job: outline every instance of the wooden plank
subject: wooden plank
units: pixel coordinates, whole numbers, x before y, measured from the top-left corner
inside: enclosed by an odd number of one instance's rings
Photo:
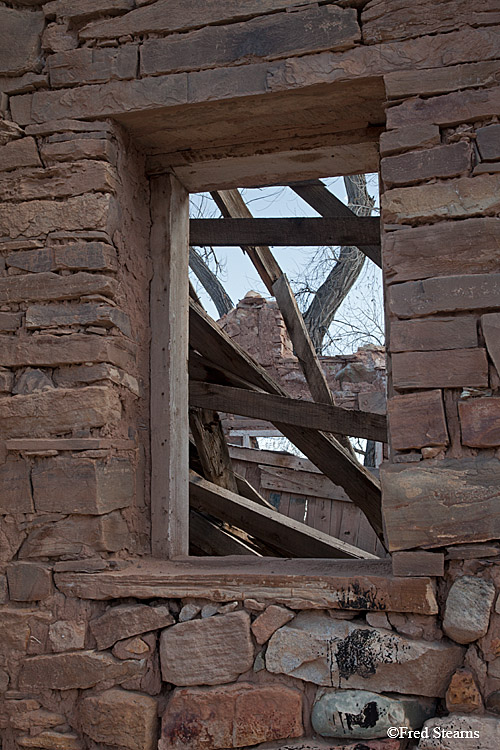
[[[361,508],[379,536],[383,535],[380,501],[380,486],[367,470],[354,460],[338,443],[333,437],[322,432],[272,421],[276,428],[281,432],[328,477],[335,483],[341,485],[353,502]],[[195,303],[190,300],[190,333],[192,346],[208,359],[212,358],[237,376],[268,392],[287,397],[286,392],[275,382],[267,372],[221,330],[219,326]]]
[[[233,471],[226,441],[218,413],[212,409],[189,407],[189,423],[192,435],[198,451],[198,455],[203,469],[203,473],[208,480],[233,492],[238,492],[236,480]]]
[[[395,552],[391,555],[393,575],[402,577],[417,576],[423,576],[440,577],[444,576],[444,553],[421,551],[411,551],[409,552]]]
[[[274,506],[260,494],[256,488],[244,477],[235,473],[234,475],[236,480],[237,490],[238,494],[264,507],[272,509]]]
[[[316,473],[320,473],[316,466],[308,459],[290,454],[267,450],[246,448],[229,444],[228,448],[231,457],[239,461],[276,466],[280,466],[298,471],[304,471]]]
[[[391,560],[270,559],[254,557],[224,558],[217,559],[191,558],[181,561],[162,561],[145,559],[116,571],[107,570],[97,573],[68,572],[55,574],[56,585],[65,595],[82,599],[105,600],[124,598],[150,599],[196,597],[222,602],[242,601],[250,597],[265,603],[282,604],[297,609],[349,609],[355,611],[373,611],[408,612],[419,614],[438,614],[434,582],[429,577],[404,579],[393,577]]]
[[[188,415],[188,262],[189,198],[185,189],[172,174],[151,179],[151,211],[152,217],[151,242],[152,276],[150,298],[151,332],[151,505],[152,549],[154,557],[171,558],[188,553],[188,525],[189,521],[188,488],[188,452],[189,438]]]
[[[211,514],[247,532],[263,542],[288,551],[291,555],[301,557],[311,557],[315,554],[320,554],[326,557],[358,559],[375,557],[337,540],[311,529],[304,524],[286,517],[274,510],[270,510],[208,482],[194,472],[190,472],[190,503],[194,508]]]
[[[380,220],[376,217],[361,217],[354,216],[333,219],[327,218],[292,218],[190,219],[190,244],[197,246],[240,246],[257,245],[294,247],[351,245],[358,246],[376,245],[380,243]]]
[[[296,472],[290,469],[261,465],[261,487],[267,489],[290,492],[307,496],[324,498],[341,502],[352,502],[342,488],[333,484],[331,480],[320,473]]]
[[[191,509],[189,516],[189,522],[190,544],[205,554],[213,556],[226,555],[258,555],[259,553],[240,539],[232,535],[195,510]]]
[[[339,538],[350,544],[356,545],[357,541],[360,515],[359,509],[352,505],[344,504],[342,508],[342,513],[340,525],[340,530],[338,538]]]
[[[321,216],[331,218],[339,218],[353,216],[357,215],[352,210],[328,190],[328,188],[319,180],[302,183],[298,183],[290,185],[291,189],[320,214]],[[366,246],[360,248],[378,267],[382,267],[380,243]]]
[[[289,424],[364,438],[387,443],[386,417],[382,415],[346,409],[326,403],[318,403],[295,399],[209,383],[190,381],[189,388],[190,405],[269,421],[276,419]]]

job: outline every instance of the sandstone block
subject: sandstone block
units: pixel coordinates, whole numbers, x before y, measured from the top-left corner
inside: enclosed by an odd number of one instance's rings
[[[418,282],[408,282],[391,286],[388,290],[388,298],[391,311],[400,318],[420,317],[437,313],[447,313],[478,309],[498,309],[500,305],[500,274],[490,273],[465,276],[452,276],[441,278],[424,279]]]
[[[332,619],[323,613],[305,612],[299,614],[293,621],[276,632],[270,639],[266,654],[266,667],[269,672],[282,673],[320,685],[330,686],[334,682],[342,688],[358,688],[363,690],[390,691],[433,697],[444,695],[451,676],[463,660],[463,649],[453,644],[408,639],[387,630],[378,630],[359,623]]]
[[[101,294],[113,297],[118,287],[116,280],[104,275],[87,273],[82,271],[68,276],[61,276],[50,272],[36,273],[4,278],[0,278],[0,304],[27,301],[46,301],[74,299],[86,294]]]
[[[482,697],[473,675],[468,669],[459,669],[453,675],[449,686],[446,693],[446,707],[450,713],[468,713],[481,711],[483,707]]]
[[[83,745],[78,736],[73,733],[62,733],[48,730],[34,736],[23,736],[17,738],[17,743],[20,748],[32,748],[35,750],[83,750]]]
[[[411,126],[382,133],[380,139],[380,150],[381,156],[388,156],[402,151],[406,151],[422,147],[427,147],[436,145],[440,143],[440,129],[435,125],[429,124],[420,126]]]
[[[434,225],[411,228],[405,228],[383,235],[383,263],[390,283],[440,276],[451,277],[466,282],[465,275],[495,273],[498,269],[498,259],[500,255],[500,219],[495,217],[467,219],[463,221],[440,222]],[[438,282],[445,292],[449,279]],[[463,304],[458,309],[474,309],[477,305],[467,307]],[[456,276],[458,266],[461,270],[464,276]],[[471,283],[481,284],[481,279],[477,280],[472,278]],[[469,302],[467,295],[463,302]],[[434,186],[425,186],[432,190]]]
[[[463,141],[455,144],[438,146],[433,148],[383,158],[381,162],[381,176],[384,183],[387,187],[412,184],[435,178],[450,178],[467,172],[471,167],[471,152],[470,145]]]
[[[17,562],[7,566],[7,576],[9,589],[10,599],[14,601],[39,601],[47,598],[53,593],[52,570],[46,566],[37,563]]]
[[[194,620],[177,624],[162,632],[160,642],[160,655],[163,680],[178,685],[214,685],[235,680],[238,676],[252,667],[254,655],[250,631],[250,616],[241,610],[230,614],[218,616],[202,620]]]
[[[411,552],[395,552],[392,556],[392,565],[393,575],[402,577],[419,576],[444,576],[444,554],[436,552],[415,551]]]
[[[491,582],[478,577],[462,576],[454,582],[448,594],[443,622],[443,628],[446,635],[459,643],[464,644],[470,643],[485,635],[488,630],[490,615],[495,595],[495,587]]]
[[[119,641],[115,644],[112,650],[113,655],[121,659],[142,659],[151,657],[154,652],[156,644],[156,634],[151,632],[142,635],[129,638]]]
[[[60,368],[54,373],[54,379],[57,384],[62,387],[73,387],[77,384],[83,384],[98,383],[104,381],[108,381],[124,387],[131,391],[136,396],[140,394],[140,387],[136,378],[120,369],[105,363],[100,364],[75,366]]]
[[[404,450],[436,445],[447,445],[449,441],[441,390],[433,390],[419,393],[412,393],[404,395],[397,395],[388,400],[388,414],[393,448],[399,450]]]
[[[99,649],[105,649],[111,647],[118,641],[132,636],[167,627],[175,622],[167,606],[152,607],[147,605],[138,604],[139,605],[125,605],[110,608],[100,617],[90,622],[90,628],[96,640]],[[179,659],[179,652],[174,656]]]
[[[476,132],[476,141],[482,160],[496,160],[500,159],[500,124],[495,124],[480,128]]]
[[[94,241],[96,242],[77,242],[65,245],[57,245],[34,250],[20,250],[9,253],[6,259],[6,265],[33,273],[64,270],[79,271],[116,271],[118,267],[116,251],[112,246],[105,243]]]
[[[460,317],[437,319],[419,319],[399,321],[391,321],[390,328],[390,352],[421,351],[440,351],[448,349],[459,349],[474,348],[478,346],[477,320],[471,316],[460,316]]]
[[[365,43],[372,44],[388,40],[406,39],[422,35],[448,32],[464,24],[479,25],[490,22],[494,22],[494,18],[498,16],[498,7],[493,0],[487,0],[482,4],[471,10],[467,0],[455,0],[452,4],[436,5],[430,0],[425,0],[419,4],[418,8],[410,4],[405,0],[372,0],[364,9],[362,13],[363,29],[363,36]]]
[[[399,390],[414,389],[477,387],[488,387],[489,382],[487,357],[484,349],[460,349],[440,351],[395,353],[392,357],[393,379],[394,387]]]
[[[500,199],[498,194],[500,187],[500,174],[484,174],[472,178],[466,177],[418,186],[398,188],[385,191],[381,199],[383,221],[390,223],[414,224],[418,221],[433,221],[438,219],[467,218],[475,216],[494,215],[500,209]],[[434,230],[439,233],[441,227],[433,225]],[[467,240],[463,237],[462,242]],[[446,253],[447,248],[443,248]]]
[[[43,12],[30,12],[1,6],[0,11],[0,70],[1,74],[19,75],[31,69],[37,63],[40,51],[40,39],[44,24]],[[11,44],[14,39],[16,44]]]
[[[58,457],[41,460],[36,463],[31,474],[35,506],[37,512],[72,513],[87,515],[100,515],[116,509],[130,506],[133,502],[135,486],[134,481],[134,470],[129,460],[115,457],[104,463],[90,459]]]
[[[0,332],[14,332],[20,327],[21,323],[21,313],[16,313],[0,312]]]
[[[41,147],[41,155],[44,163],[51,164],[60,162],[86,160],[104,160],[116,166],[117,158],[117,152],[115,144],[107,138],[69,138],[69,140],[44,143]]]
[[[127,370],[135,369],[134,347],[125,339],[111,336],[107,338],[101,335],[76,333],[71,336],[41,335],[31,338],[18,339],[13,337],[0,336],[0,344],[5,364],[11,367],[33,366],[38,367],[57,367],[76,363],[91,362],[97,363],[104,362],[110,363]]]
[[[368,739],[386,737],[390,727],[406,727],[410,729],[419,729],[427,719],[434,715],[435,702],[429,699],[385,696],[364,690],[350,690],[320,689],[316,696],[311,715],[312,726],[315,732],[325,737],[334,737]]]
[[[70,556],[75,557],[94,554],[96,552],[115,552],[128,547],[130,542],[130,536],[126,523],[118,510],[101,516],[70,516],[59,521],[53,521],[29,533],[19,552],[19,559],[46,557]]]
[[[114,228],[109,223],[109,218],[112,205],[112,198],[109,194],[93,193],[88,193],[83,195],[68,198],[62,201],[44,200],[26,201],[18,204],[4,203],[0,205],[0,235],[16,238],[22,235],[27,237],[45,235],[51,232],[65,230],[88,230],[89,216],[92,216],[92,228],[98,230],[108,230],[112,235]]]
[[[96,742],[116,746],[130,750],[156,750],[157,744],[157,703],[155,699],[146,695],[118,689],[111,689],[96,695],[84,697],[79,707],[79,720],[84,733]]]
[[[15,384],[12,390],[13,395],[25,395],[37,392],[43,392],[55,388],[54,384],[48,375],[40,369],[26,369],[16,380]]]
[[[366,612],[366,620],[369,625],[376,628],[380,628],[388,630],[392,630],[392,627],[389,621],[387,614],[384,612]]]
[[[476,398],[460,402],[458,405],[462,438],[462,443],[471,447],[486,448],[496,447],[500,445],[500,398],[495,397]]]
[[[397,613],[389,612],[388,619],[392,627],[399,633],[412,639],[422,639],[426,641],[438,641],[444,636],[438,624],[436,616],[430,616],[422,615]]]
[[[132,79],[136,77],[138,58],[138,45],[127,44],[116,48],[109,47],[99,48],[84,47],[59,53],[48,57],[48,65],[51,88],[73,86],[83,83],[87,84],[102,83],[111,80]]]
[[[49,641],[52,647],[52,651],[57,653],[61,652],[78,650],[85,648],[86,623],[84,622],[62,620],[58,620],[49,626]]]
[[[31,137],[27,137],[8,142],[7,144],[0,147],[0,171],[6,171],[16,169],[22,167],[41,167],[42,165],[36,144],[35,139]]]
[[[70,100],[66,91],[43,92],[43,97],[37,91],[32,95],[24,95],[30,98],[30,102],[21,102],[22,96],[10,98],[11,105],[19,109],[15,117],[23,122],[19,124],[25,125],[30,122],[39,123],[69,117],[100,117],[121,115],[125,112],[140,111],[183,104],[187,102],[187,73],[180,74],[146,78],[132,81],[113,81],[109,83],[78,87],[72,91]]]
[[[129,11],[133,6],[133,0],[89,0],[83,5],[77,0],[54,0],[45,4],[43,9],[45,16],[50,18],[54,17],[65,18],[80,22],[91,19],[92,17],[107,16],[112,16]]]
[[[500,101],[500,86],[487,89],[481,89],[455,92],[422,100],[418,98],[412,98],[397,106],[390,108],[387,112],[386,128],[390,129],[422,123],[430,123],[442,126],[450,126],[496,116]]]
[[[0,466],[0,483],[1,487],[0,498],[0,514],[25,513],[32,513],[34,509],[30,479],[29,466],[24,459],[10,459]]]
[[[109,388],[98,386],[91,386],[81,389],[59,389],[23,396],[19,395],[0,401],[0,411],[1,429],[3,437],[45,437],[49,435],[62,434],[82,429],[116,424],[121,417],[121,405],[118,395]]]
[[[157,750],[219,750],[223,748],[236,748],[273,740],[302,736],[302,696],[299,691],[278,684],[257,686],[246,683],[238,683],[234,685],[211,688],[189,688],[174,691],[163,716],[161,737]]]
[[[489,750],[500,745],[500,720],[494,717],[486,716],[476,716],[455,714],[449,716],[429,719],[423,727],[428,729],[428,735],[421,738],[417,750],[456,750],[461,746],[460,750]],[[438,738],[433,730],[437,730]]]
[[[298,55],[325,50],[341,50],[351,48],[361,38],[355,10],[331,6],[303,10],[303,15],[290,15],[284,25],[282,16],[275,14],[260,17],[235,24],[210,26],[185,34],[158,39],[147,39],[141,47],[141,75],[151,75],[216,67],[233,63]]]
[[[94,191],[101,193],[115,193],[117,186],[116,173],[111,165],[101,161],[84,160],[74,163],[63,163],[41,169],[28,169],[0,174],[0,199],[4,201],[26,201],[51,197],[60,198],[75,196]]]
[[[129,316],[118,308],[103,304],[95,303],[85,303],[71,306],[55,305],[38,305],[30,306],[26,312],[26,327],[30,329],[43,328],[52,328],[72,326],[85,326],[89,325],[100,326],[107,328],[118,327],[128,338],[132,336]]]
[[[479,80],[482,86],[498,83],[498,66],[496,62],[487,61],[460,65],[447,65],[442,67],[416,70],[400,70],[389,73],[383,77],[389,99],[403,99],[412,96],[427,96],[446,93],[462,89],[477,88]]]
[[[12,391],[14,380],[14,373],[6,369],[0,368],[0,393],[11,393]]]
[[[1,609],[0,628],[0,656],[5,657],[11,656],[13,652],[18,652],[27,653],[31,636],[36,632],[37,626],[51,619],[50,614],[32,609],[17,609],[13,607],[7,607]]]
[[[500,493],[500,468],[498,460],[478,458],[427,460],[416,467],[407,465],[383,465],[381,471],[383,505],[390,550],[401,550],[419,547],[441,547],[448,544],[480,542],[500,537],[500,516],[498,508]]]
[[[117,660],[111,655],[90,650],[86,651],[36,656],[26,659],[22,666],[19,678],[19,686],[21,690],[32,692],[49,689],[57,690],[86,689],[110,681],[118,684],[133,676],[140,674],[142,669],[142,662]]]
[[[488,353],[494,364],[498,373],[500,374],[500,313],[492,313],[481,316],[481,325]]]
[[[295,614],[287,608],[275,605],[270,605],[264,612],[255,619],[251,626],[252,632],[258,644],[261,645],[266,642],[277,629],[281,627],[294,618]]]

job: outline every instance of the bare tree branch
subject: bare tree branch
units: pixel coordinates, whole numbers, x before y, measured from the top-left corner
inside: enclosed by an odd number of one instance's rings
[[[190,247],[189,256],[189,266],[200,282],[205,290],[209,295],[217,309],[220,318],[234,308],[234,304],[217,277],[194,247]]]

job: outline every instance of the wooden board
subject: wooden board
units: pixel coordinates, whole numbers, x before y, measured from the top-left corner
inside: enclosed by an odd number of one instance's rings
[[[190,503],[195,509],[209,513],[241,529],[261,540],[298,557],[312,557],[318,555],[335,558],[366,559],[374,556],[312,529],[304,524],[255,503],[209,482],[191,471],[190,476]]]
[[[240,555],[255,555],[259,554],[253,548],[246,544],[241,540],[221,528],[201,514],[194,510],[191,510],[189,516],[189,524],[190,544],[205,554],[213,556]]]
[[[335,218],[355,216],[354,212],[327,189],[325,185],[319,180],[306,183],[299,183],[290,185],[291,189],[319,213],[323,217]],[[364,246],[360,248],[375,264],[381,267],[382,263],[381,258],[381,252],[379,243],[372,246]]]
[[[318,497],[341,502],[352,502],[342,488],[333,484],[331,480],[320,473],[296,472],[296,471],[284,468],[261,465],[261,486],[266,489],[296,493],[310,497]]]
[[[380,243],[380,220],[376,217],[361,217],[354,216],[333,219],[325,218],[303,218],[201,219],[190,219],[190,244],[196,246],[210,246],[214,247],[259,245],[292,247],[353,245],[357,246],[376,245]]]
[[[189,422],[191,433],[196,445],[204,476],[212,482],[233,492],[237,492],[237,484],[234,475],[226,441],[218,413],[210,409],[191,407],[189,411]]]
[[[394,577],[390,560],[368,560],[280,559],[223,557],[216,560],[192,558],[181,561],[142,560],[121,570],[92,573],[67,572],[55,574],[55,581],[59,590],[67,596],[96,600],[106,600],[131,597],[141,599],[196,597],[222,602],[241,601],[250,598],[266,603],[282,604],[297,609],[347,609],[358,611],[410,612],[420,614],[438,614],[434,583],[427,577],[406,579]]]
[[[289,468],[298,471],[304,471],[316,473],[320,473],[316,466],[312,462],[307,459],[290,454],[273,451],[239,447],[240,446],[228,445],[231,458],[242,461],[273,466],[279,466]]]
[[[190,405],[271,421],[277,419],[288,424],[374,440],[381,442],[387,442],[386,416],[362,411],[344,409],[327,403],[318,403],[295,399],[209,383],[190,381],[189,390]]]
[[[184,187],[170,174],[151,179],[151,211],[152,217],[151,242],[152,276],[150,298],[151,336],[151,429],[151,506],[152,552],[155,557],[170,558],[188,554],[188,531],[189,515],[188,492],[188,449],[189,439],[188,416],[188,263],[189,197]]]

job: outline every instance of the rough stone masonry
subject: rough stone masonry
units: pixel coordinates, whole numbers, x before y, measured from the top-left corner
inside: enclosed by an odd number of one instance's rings
[[[265,746],[270,750],[401,750],[406,742],[386,737],[390,725],[479,734],[479,739],[416,739],[420,750],[488,750],[500,746],[500,238],[500,11],[497,0],[411,0],[205,0],[13,0],[0,4],[0,740],[2,750],[217,750]],[[374,561],[343,578],[334,565],[326,578],[256,577],[249,583],[214,583],[206,576],[169,573],[168,564],[155,563],[141,579],[150,555],[149,436],[149,176],[169,166],[187,184],[201,163],[208,186],[220,159],[230,159],[242,176],[255,153],[302,164],[306,176],[334,176],[338,159],[352,173],[377,169],[380,154],[382,245],[388,329],[390,455],[381,472],[386,541],[408,577],[394,575],[390,562]],[[433,549],[444,570],[411,569],[412,550]],[[308,161],[307,150],[320,148],[332,171],[318,175]]]

